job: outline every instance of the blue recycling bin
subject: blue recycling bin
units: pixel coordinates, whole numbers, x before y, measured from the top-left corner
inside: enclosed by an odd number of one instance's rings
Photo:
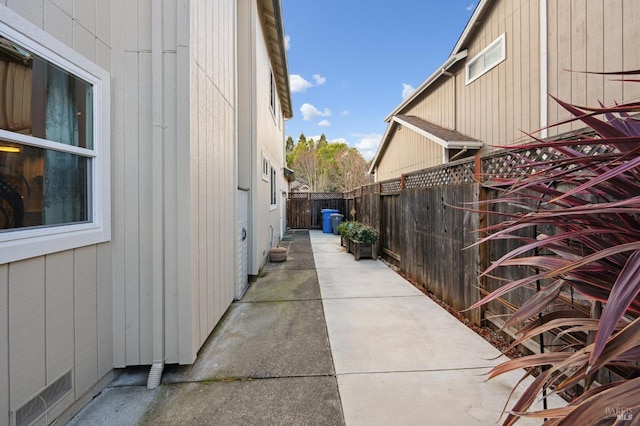
[[[322,218],[322,227],[323,233],[332,233],[332,229],[331,214],[338,213],[339,211],[340,210],[330,209],[323,209],[321,210]]]

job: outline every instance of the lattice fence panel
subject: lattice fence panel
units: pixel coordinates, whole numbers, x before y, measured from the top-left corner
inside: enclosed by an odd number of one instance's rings
[[[526,176],[536,171],[532,164],[543,162],[555,161],[564,158],[561,154],[552,147],[547,147],[533,148],[513,151],[505,151],[482,158],[482,166],[484,179],[511,179]],[[614,151],[612,147],[608,145],[593,143],[572,146],[573,149],[587,155],[600,155],[610,153]]]
[[[377,192],[378,190],[378,186],[377,184],[373,184],[371,185],[367,185],[362,187],[362,193],[367,194],[373,194]]]
[[[400,179],[394,179],[390,180],[384,181],[380,183],[381,191],[381,193],[389,193],[396,192],[400,191],[401,187],[401,183]]]
[[[473,162],[468,162],[440,167],[427,169],[405,175],[404,180],[404,188],[419,188],[439,186],[457,185],[475,182],[474,174],[475,167]]]
[[[309,197],[309,193],[307,192],[289,192],[288,195],[288,199],[308,199]]]
[[[301,199],[320,200],[343,199],[345,194],[339,192],[335,193],[324,193],[294,192],[290,192],[288,198],[291,199]]]

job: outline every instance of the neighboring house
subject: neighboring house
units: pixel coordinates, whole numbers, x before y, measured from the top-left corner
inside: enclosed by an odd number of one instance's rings
[[[481,0],[448,59],[384,119],[389,124],[369,170],[380,181],[493,149],[527,139],[523,132],[534,132],[570,116],[548,94],[577,105],[598,106],[598,100],[607,105],[639,98],[640,84],[619,82],[617,77],[589,74],[580,71],[603,72],[640,69],[640,51],[634,47],[640,42],[640,2],[636,0],[594,1],[506,0]],[[555,136],[579,128],[574,122],[540,132],[543,138]]]
[[[25,0],[0,2],[0,425],[47,424],[62,415],[61,422],[113,380],[115,368],[150,365],[149,387],[157,386],[164,364],[190,364],[226,309],[246,288],[247,274],[257,274],[281,236],[286,182],[284,170],[284,120],[292,116],[280,0],[171,0],[130,2],[123,0]]]

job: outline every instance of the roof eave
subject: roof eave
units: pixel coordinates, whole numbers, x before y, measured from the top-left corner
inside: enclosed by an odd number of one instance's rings
[[[450,68],[458,62],[467,57],[467,51],[466,50],[450,56],[436,71],[432,74],[408,97],[391,112],[383,121],[388,122],[392,119],[391,118],[400,112],[418,96],[439,78],[443,75],[448,75],[447,73]]]
[[[387,127],[376,152],[372,160],[371,159],[371,164],[368,173],[373,174],[379,158],[382,154],[387,145],[387,141],[389,137],[393,123],[389,123]]]
[[[412,130],[413,131],[437,143],[444,148],[449,149],[459,149],[463,148],[474,149],[478,149],[483,146],[483,142],[479,141],[471,140],[464,141],[448,140],[443,139],[426,130],[420,128],[398,117],[393,117],[393,121]]]
[[[281,4],[281,0],[260,0],[262,18],[267,38],[267,45],[278,90],[283,115],[286,120],[292,118],[292,105],[288,71],[288,64],[285,43],[285,36]],[[273,20],[272,24],[268,24],[268,19]]]
[[[452,66],[457,62],[467,56],[466,49],[463,49],[483,16],[489,5],[494,0],[481,0],[472,15],[455,45],[449,58],[430,76],[406,99],[387,116],[383,121],[387,122],[402,110],[442,75]]]
[[[485,12],[488,6],[494,0],[481,0],[477,7],[475,9],[470,19],[465,27],[454,48],[451,55],[453,55],[461,50],[471,36],[473,32],[479,23]]]

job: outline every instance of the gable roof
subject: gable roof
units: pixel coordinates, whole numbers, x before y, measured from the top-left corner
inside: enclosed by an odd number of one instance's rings
[[[403,126],[437,143],[447,149],[479,149],[483,146],[483,142],[462,134],[456,131],[439,126],[415,116],[407,115],[395,115],[391,119],[376,153],[371,162],[368,173],[372,175],[379,159],[386,149],[390,138],[391,130],[396,126]]]
[[[391,112],[383,121],[389,122],[392,117],[400,112],[417,97],[443,75],[447,75],[447,72],[453,65],[467,56],[467,52],[464,48],[474,31],[480,23],[482,18],[487,10],[489,5],[496,0],[481,0],[464,29],[449,57],[436,71],[432,74],[408,97]]]
[[[462,134],[454,130],[447,129],[427,121],[415,116],[407,115],[396,115],[392,120],[432,140],[447,149],[452,148],[457,149],[466,147],[479,149],[483,144],[483,142]]]
[[[268,50],[272,65],[283,114],[285,119],[292,118],[292,105],[289,81],[286,50],[284,42],[285,38],[281,4],[281,0],[261,0],[258,3],[263,20]]]

